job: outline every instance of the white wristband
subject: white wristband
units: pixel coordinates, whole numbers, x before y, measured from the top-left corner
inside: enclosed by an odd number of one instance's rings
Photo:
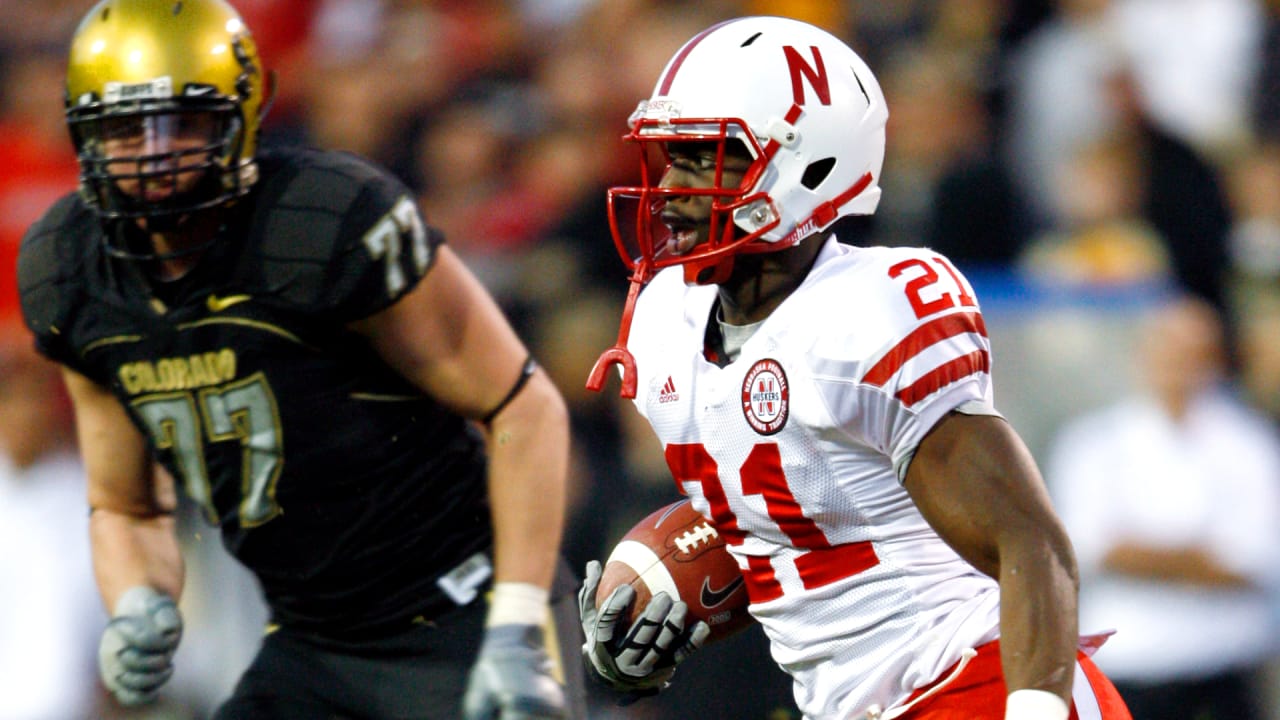
[[[1066,720],[1069,716],[1069,706],[1062,698],[1055,694],[1047,691],[1034,689],[1020,689],[1008,695],[1006,703],[1005,720]]]
[[[493,586],[486,626],[508,624],[536,625],[540,626],[546,621],[549,596],[549,590],[528,583],[500,582]]]

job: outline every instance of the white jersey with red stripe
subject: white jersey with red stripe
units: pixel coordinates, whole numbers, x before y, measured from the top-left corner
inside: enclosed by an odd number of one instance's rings
[[[660,272],[640,295],[629,342],[639,374],[636,404],[655,429],[680,489],[726,538],[746,577],[754,614],[771,640],[773,658],[794,677],[797,704],[808,718],[847,718],[876,705],[887,708],[934,680],[964,652],[998,636],[998,584],[965,562],[937,536],[915,507],[899,479],[920,440],[942,416],[962,405],[991,408],[990,346],[972,288],[944,257],[924,248],[854,248],[829,239],[804,283],[759,326],[734,361],[721,367],[704,356],[704,340],[718,288],[685,285],[679,267]]]

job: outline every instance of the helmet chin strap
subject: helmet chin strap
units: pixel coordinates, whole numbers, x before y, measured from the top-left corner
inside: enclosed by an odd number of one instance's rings
[[[777,214],[772,212],[771,221],[752,231],[739,227],[732,212],[719,212],[713,209],[709,238],[719,233],[722,246],[728,246],[720,251],[701,258],[689,259],[682,263],[684,282],[688,285],[718,285],[728,281],[733,272],[736,253],[745,251],[754,241],[736,237],[740,233],[756,234],[765,232],[777,224]]]
[[[126,237],[125,219],[110,221],[111,228],[105,230],[102,236],[102,243],[107,253],[114,258],[137,262],[160,262],[184,258],[201,253],[213,246],[219,240],[220,232],[212,232],[207,240],[192,246],[161,253],[153,251],[135,251],[131,249]],[[161,217],[147,218],[147,227],[142,231],[148,234],[153,233],[169,233],[177,231],[185,224],[194,220],[194,213]],[[115,238],[115,243],[110,239],[113,234]]]
[[[619,336],[614,346],[604,352],[597,360],[586,383],[586,388],[594,392],[602,391],[608,370],[615,365],[621,365],[622,371],[620,395],[627,399],[635,399],[637,392],[638,378],[634,357],[627,348],[636,303],[640,292],[655,274],[651,259],[646,258],[636,264],[630,279],[630,286],[620,322]],[[720,255],[682,263],[685,283],[693,285],[718,285],[728,280],[733,273],[735,253],[725,253]],[[734,232],[731,220],[725,230],[726,234]]]
[[[718,285],[727,281],[732,274],[735,256],[731,253],[716,258],[709,262],[701,262],[691,261],[683,265],[685,283],[689,285]]]
[[[637,264],[630,279],[630,287],[621,318],[618,339],[614,346],[602,353],[594,365],[586,384],[586,389],[599,393],[603,388],[607,373],[612,366],[621,364],[622,370],[620,396],[627,399],[635,399],[637,392],[638,377],[634,357],[627,348],[632,320],[639,293],[652,277],[653,273],[647,261]]]
[[[144,262],[173,260],[197,254],[213,246],[218,240],[216,235],[205,242],[193,247],[162,253],[134,253],[108,242],[104,241],[108,254],[115,258],[132,261]]]

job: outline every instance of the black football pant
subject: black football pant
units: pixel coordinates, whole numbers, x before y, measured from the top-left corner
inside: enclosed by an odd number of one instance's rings
[[[405,637],[395,638],[393,652],[353,654],[320,647],[281,629],[266,636],[258,653],[240,680],[232,696],[216,712],[213,720],[458,720],[469,670],[477,656],[488,606],[483,601],[475,601],[413,630],[408,644]],[[562,572],[553,595],[554,626],[546,629],[548,650],[560,671],[570,703],[571,717],[578,720],[587,718],[581,647],[582,639],[576,599],[576,580],[568,573]],[[412,653],[404,652],[407,644],[412,646]]]

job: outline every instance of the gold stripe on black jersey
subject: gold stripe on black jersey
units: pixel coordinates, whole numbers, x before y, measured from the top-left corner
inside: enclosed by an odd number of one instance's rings
[[[318,350],[305,342],[298,336],[279,326],[264,322],[245,318],[233,317],[222,317],[218,318],[207,318],[177,325],[178,330],[184,330],[209,325],[228,324],[244,326],[262,330],[272,333],[313,350]]]
[[[84,347],[80,352],[82,356],[86,355],[96,349],[102,347],[110,345],[139,342],[145,337],[143,335],[124,335],[112,336],[98,339],[88,343]]]

